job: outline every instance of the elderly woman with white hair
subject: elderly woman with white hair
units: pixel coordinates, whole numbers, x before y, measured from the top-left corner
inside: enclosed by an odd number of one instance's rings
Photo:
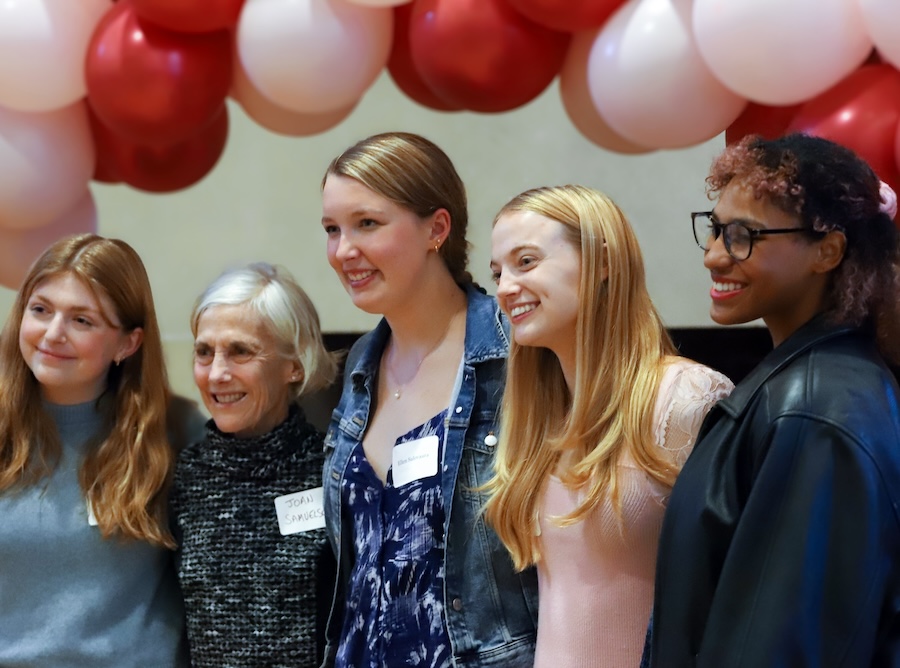
[[[175,534],[180,544],[176,565],[185,601],[189,645],[193,666],[316,666],[322,654],[322,625],[316,612],[326,606],[334,585],[334,559],[326,539],[322,500],[323,434],[309,422],[297,402],[302,397],[331,384],[336,372],[336,358],[324,348],[316,309],[288,272],[262,262],[224,273],[207,288],[197,301],[190,320],[194,339],[194,378],[210,417],[204,440],[185,449],[177,462],[171,508]]]

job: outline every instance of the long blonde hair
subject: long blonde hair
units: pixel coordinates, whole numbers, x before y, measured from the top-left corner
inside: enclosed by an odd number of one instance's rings
[[[554,470],[563,451],[572,451],[572,463],[561,477],[568,486],[585,490],[582,503],[571,513],[556,520],[565,525],[581,521],[602,501],[609,497],[618,511],[620,503],[616,465],[627,450],[641,468],[658,481],[671,486],[677,473],[671,463],[657,455],[652,423],[653,409],[665,358],[676,351],[647,292],[643,261],[638,242],[622,211],[608,197],[588,187],[570,186],[536,188],[520,194],[504,206],[495,219],[512,211],[530,211],[565,224],[568,237],[581,254],[580,305],[576,326],[576,361],[574,393],[568,390],[558,359],[549,349],[511,344],[494,475],[487,487],[490,494],[484,513],[510,552],[517,570],[540,561],[540,539],[536,536],[538,503],[545,481]]]
[[[87,454],[79,472],[80,483],[105,539],[112,536],[143,540],[160,546],[175,547],[166,522],[166,492],[175,456],[166,435],[166,411],[169,395],[161,342],[148,278],[138,254],[125,242],[89,234],[66,237],[52,244],[31,268],[20,289],[0,337],[0,429],[0,493],[34,485],[51,474],[60,461],[60,436],[43,408],[39,383],[25,362],[19,347],[18,335],[25,308],[35,288],[47,278],[69,274],[78,278],[99,300],[102,294],[111,300],[124,332],[143,329],[143,341],[137,351],[118,365],[110,365],[106,392],[97,401],[106,418],[107,430]]]

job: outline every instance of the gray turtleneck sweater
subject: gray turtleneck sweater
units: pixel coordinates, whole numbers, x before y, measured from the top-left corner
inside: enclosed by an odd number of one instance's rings
[[[102,419],[93,402],[71,406],[45,404],[45,409],[57,425],[62,444],[62,459],[53,476],[21,491],[0,494],[0,666],[55,668],[164,668],[187,665],[183,644],[183,612],[170,552],[141,542],[102,539],[97,527],[90,525],[85,500],[78,481],[78,471],[89,441],[101,429]]]

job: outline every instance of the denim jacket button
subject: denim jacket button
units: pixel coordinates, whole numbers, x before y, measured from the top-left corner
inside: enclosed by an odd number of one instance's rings
[[[461,413],[463,409],[462,406],[457,406],[455,410],[455,411],[457,414]]]
[[[462,602],[460,598],[454,598],[452,601],[451,605],[454,611],[455,611],[459,612],[462,608]]]
[[[497,445],[498,441],[497,437],[491,432],[486,435],[484,439],[484,444],[489,447],[493,447]]]

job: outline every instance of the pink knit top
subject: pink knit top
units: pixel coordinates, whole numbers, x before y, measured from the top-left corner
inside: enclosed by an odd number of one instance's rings
[[[599,505],[585,521],[562,528],[551,519],[573,511],[579,503],[579,492],[568,488],[555,476],[550,477],[544,491],[540,512],[541,560],[538,564],[540,604],[535,668],[625,668],[639,665],[652,604],[657,545],[669,489],[656,482],[638,468],[630,456],[623,456],[617,471],[621,494],[621,521],[608,501]],[[664,371],[655,406],[656,441],[680,468],[690,452],[703,418],[715,402],[729,394],[734,386],[724,375],[689,360],[678,359]]]

